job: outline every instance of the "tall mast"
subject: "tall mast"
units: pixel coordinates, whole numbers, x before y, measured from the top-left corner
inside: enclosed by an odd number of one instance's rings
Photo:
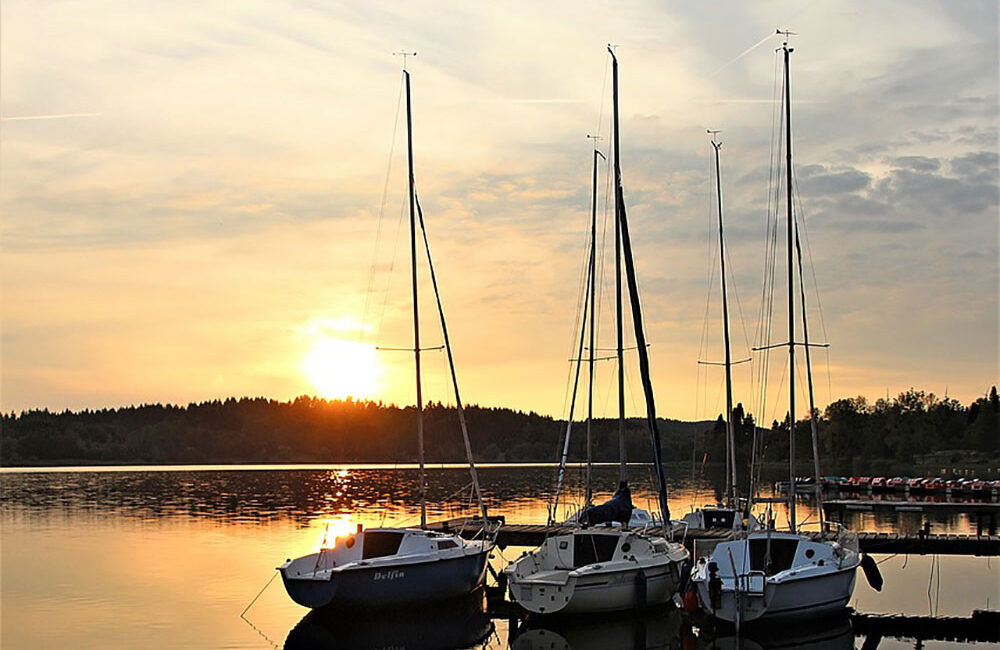
[[[594,302],[595,288],[594,284],[595,274],[596,248],[596,215],[598,171],[598,151],[595,143],[593,160],[592,181],[592,197],[590,251],[588,266],[588,277],[589,293],[587,301],[590,309],[589,336],[588,369],[588,409],[586,425],[586,465],[585,488],[585,505],[589,506],[592,501],[592,432],[594,365]],[[585,312],[584,319],[588,318]]]
[[[792,152],[790,92],[789,56],[793,49],[789,48],[786,40],[783,44],[784,68],[786,143],[786,167],[787,239],[788,293],[789,402],[789,524],[792,531],[796,531],[795,490],[795,349],[794,326],[793,229],[792,186]]]
[[[729,471],[727,475],[727,496],[730,507],[737,507],[737,493],[735,450],[735,441],[733,417],[730,338],[726,273],[725,266],[726,259],[724,241],[723,214],[721,182],[721,166],[720,159],[722,143],[715,140],[718,131],[708,131],[714,135],[711,143],[714,148],[717,186],[718,208],[719,242],[720,248],[721,280],[725,358],[726,404],[726,425],[727,467]]]
[[[591,236],[589,268],[589,321],[588,386],[588,407],[586,428],[587,432],[588,458],[588,497],[590,497],[591,447],[595,361],[596,272],[596,230],[598,191],[598,173],[599,157],[603,157],[598,149],[596,140],[598,136],[593,136],[595,143],[593,160],[592,179]],[[625,480],[624,473],[624,458],[623,460],[621,480]]]
[[[619,190],[621,183],[619,137],[618,89],[617,60],[610,45],[609,48],[613,63],[613,136],[614,144],[613,155],[615,194],[615,260],[616,314],[616,340],[618,404],[618,433],[620,448],[624,448],[625,434],[624,337],[623,333],[624,327],[622,281],[622,239],[621,235]],[[623,453],[621,463],[625,462]]]
[[[669,507],[667,499],[665,478],[661,459],[660,438],[656,416],[654,396],[651,383],[648,354],[630,239],[621,176],[619,147],[618,72],[617,58],[609,45],[608,50],[612,57],[613,67],[614,176],[615,182],[616,232],[620,233],[622,254],[629,291],[632,319],[640,365],[640,373],[643,386],[647,413],[647,424],[649,429],[654,463],[658,481],[658,494],[661,515],[664,527],[669,527]],[[621,331],[619,327],[619,354],[620,372],[624,370],[621,364]],[[623,402],[623,393],[619,398]]]
[[[587,275],[586,299],[584,303],[578,353],[575,359],[576,366],[569,414],[558,471],[556,489],[550,505],[548,524],[555,524],[569,450],[571,433],[580,371],[583,358],[584,339],[589,326],[589,350],[588,361],[589,369],[588,410],[586,428],[587,459],[585,479],[586,505],[590,505],[592,498],[591,472],[592,468],[591,443],[591,427],[593,411],[594,360],[594,344],[595,338],[594,313],[596,266],[596,218],[598,157],[604,157],[594,145],[593,186],[590,248]],[[598,136],[586,136],[596,140]]]
[[[421,515],[421,528],[426,528],[426,495],[424,457],[423,418],[421,375],[420,340],[418,296],[415,195],[414,184],[411,105],[410,96],[410,76],[405,67],[403,71],[405,81],[406,99],[409,202],[411,256],[411,270],[413,310],[414,345],[416,392],[417,432],[419,452],[419,468]]]

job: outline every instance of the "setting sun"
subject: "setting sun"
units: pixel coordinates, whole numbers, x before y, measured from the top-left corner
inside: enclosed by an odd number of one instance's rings
[[[334,338],[326,338],[317,342],[309,352],[304,362],[304,369],[307,377],[316,390],[318,395],[330,399],[351,397],[370,397],[375,390],[380,372],[374,346],[357,342]]]

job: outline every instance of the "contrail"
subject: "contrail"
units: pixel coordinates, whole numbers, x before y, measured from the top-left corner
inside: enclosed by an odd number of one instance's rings
[[[689,101],[692,103],[726,103],[749,104],[771,104],[775,100],[771,99],[733,98],[720,98],[716,99],[693,99]],[[827,103],[826,100],[792,100],[792,104],[814,104]]]
[[[726,63],[709,75],[710,78],[713,77],[728,66],[745,56],[755,49],[762,45],[775,36],[775,32],[773,31],[762,39]],[[797,17],[809,9],[813,8],[816,3],[808,4],[798,11],[794,13],[785,20],[779,24],[787,24],[793,19]]]
[[[103,115],[101,113],[95,112],[93,113],[78,113],[62,114],[42,115],[22,116],[2,117],[0,120],[5,121],[23,121],[46,120],[91,117]]]
[[[713,77],[727,67],[745,56],[757,48],[773,38],[775,34],[772,32],[762,39],[714,71],[709,77]]]
[[[532,104],[580,104],[585,103],[581,100],[575,99],[565,99],[553,98],[549,99],[541,98],[514,98],[516,99],[502,100],[497,103]]]

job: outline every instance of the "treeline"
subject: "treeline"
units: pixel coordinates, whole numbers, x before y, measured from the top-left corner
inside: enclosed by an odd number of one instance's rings
[[[822,414],[817,413],[817,428],[820,457],[825,467],[847,467],[855,458],[886,459],[902,462],[918,460],[937,451],[979,452],[990,458],[1000,457],[1000,401],[995,385],[986,395],[965,406],[954,399],[938,397],[932,393],[911,389],[893,398],[881,398],[872,403],[862,396],[837,400],[828,405]],[[758,432],[757,441],[763,448],[765,461],[787,460],[789,448],[787,414],[784,422],[775,421]],[[756,423],[752,415],[744,414],[742,404],[734,408],[734,423],[738,462],[744,463],[751,453]],[[717,460],[724,460],[725,424],[721,416],[704,439],[704,453]],[[812,456],[811,422],[805,419],[795,423],[796,458],[807,462]],[[809,465],[802,465],[804,474]]]
[[[0,436],[0,464],[7,466],[41,464],[141,463],[368,462],[413,462],[418,456],[414,407],[401,407],[370,401],[328,400],[304,396],[289,402],[255,398],[217,400],[184,406],[156,404],[109,409],[54,413],[42,409],[3,415]],[[566,424],[540,414],[472,405],[464,410],[476,461],[553,461],[556,457]],[[424,410],[425,455],[428,462],[463,462],[465,455],[456,409],[431,402]],[[594,460],[618,460],[617,421],[597,421],[592,428]],[[690,454],[690,440],[712,424],[663,421],[670,444],[665,445],[668,452]],[[629,457],[641,462],[650,459],[648,440],[642,420],[628,422],[626,441]],[[573,459],[584,459],[585,436],[579,427],[573,435]]]
[[[255,398],[217,400],[180,406],[158,404],[60,413],[38,410],[3,415],[0,424],[0,464],[7,466],[47,464],[346,462],[412,462],[418,458],[414,408],[351,400],[327,400],[303,396],[289,402]],[[942,450],[978,451],[995,458],[1000,452],[1000,402],[995,388],[966,407],[952,399],[910,389],[894,399],[879,399],[871,404],[864,396],[833,401],[817,419],[820,449],[825,466],[842,465],[857,457],[886,458],[904,461]],[[476,461],[554,461],[558,455],[567,423],[540,414],[472,405],[465,412]],[[665,460],[724,461],[725,425],[720,415],[718,422],[660,421]],[[433,402],[425,408],[424,433],[427,462],[460,462],[465,458],[456,409]],[[789,444],[787,419],[759,430],[753,416],[738,406],[734,413],[738,458],[748,459],[755,431],[766,461],[786,460]],[[618,461],[617,420],[596,420],[591,429],[594,461]],[[626,423],[626,451],[630,461],[645,462],[651,457],[644,420],[634,418]],[[795,424],[797,456],[805,460],[811,456],[810,422],[804,419]],[[570,459],[585,459],[585,427],[575,424]]]

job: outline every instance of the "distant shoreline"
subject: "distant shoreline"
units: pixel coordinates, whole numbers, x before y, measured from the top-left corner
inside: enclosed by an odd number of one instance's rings
[[[231,398],[182,406],[153,404],[95,411],[53,413],[45,410],[3,415],[0,421],[0,467],[91,467],[354,465],[404,466],[417,463],[416,408],[367,401],[327,400],[305,396],[286,402],[257,398]],[[962,475],[965,470],[1000,472],[1000,399],[995,388],[969,405],[912,389],[892,399],[847,398],[834,401],[811,422],[807,419],[794,422],[797,475],[811,474],[814,429],[824,475],[897,475],[923,473]],[[474,458],[480,464],[549,465],[563,454],[567,423],[548,416],[505,408],[470,405],[463,410]],[[727,425],[721,414],[716,420],[687,422],[658,417],[662,458],[685,467],[715,468],[726,459]],[[788,421],[759,422],[738,403],[731,415],[736,462],[745,470],[753,453],[765,467],[781,467],[788,456],[791,438]],[[428,464],[462,464],[465,457],[457,409],[440,403],[428,403],[423,410],[424,457]],[[595,463],[618,464],[620,436],[617,417],[592,420],[587,436],[575,423],[567,457],[577,463],[591,455]],[[626,459],[650,459],[650,433],[644,417],[626,419],[623,434]]]
[[[261,463],[257,462],[199,463],[119,463],[81,464],[77,462],[62,464],[29,464],[0,466],[0,474],[63,473],[172,472],[249,471],[327,471],[352,470],[415,471],[420,468],[417,462],[345,462]],[[1000,457],[987,458],[971,455],[959,467],[942,465],[943,459],[931,456],[926,462],[917,464],[895,462],[891,459],[871,459],[871,463],[859,467],[857,471],[823,471],[824,476],[854,475],[887,476],[931,476],[1000,478]],[[509,469],[550,469],[559,466],[556,461],[530,461],[501,462],[491,461],[476,462],[476,468],[487,471]],[[467,470],[467,464],[459,462],[426,462],[425,469],[429,471],[444,470]],[[720,462],[706,462],[698,475],[722,475],[725,465]],[[787,468],[787,463],[779,461],[766,461],[763,466],[768,473],[784,478],[781,472]],[[691,464],[689,460],[671,460],[664,463],[668,468],[684,468],[683,477],[688,478]],[[603,461],[592,463],[596,468],[611,468],[619,466],[617,462]],[[582,469],[586,462],[570,462],[566,465],[575,470]],[[650,467],[650,462],[628,462],[629,467]],[[681,473],[674,471],[668,473],[678,477]]]

